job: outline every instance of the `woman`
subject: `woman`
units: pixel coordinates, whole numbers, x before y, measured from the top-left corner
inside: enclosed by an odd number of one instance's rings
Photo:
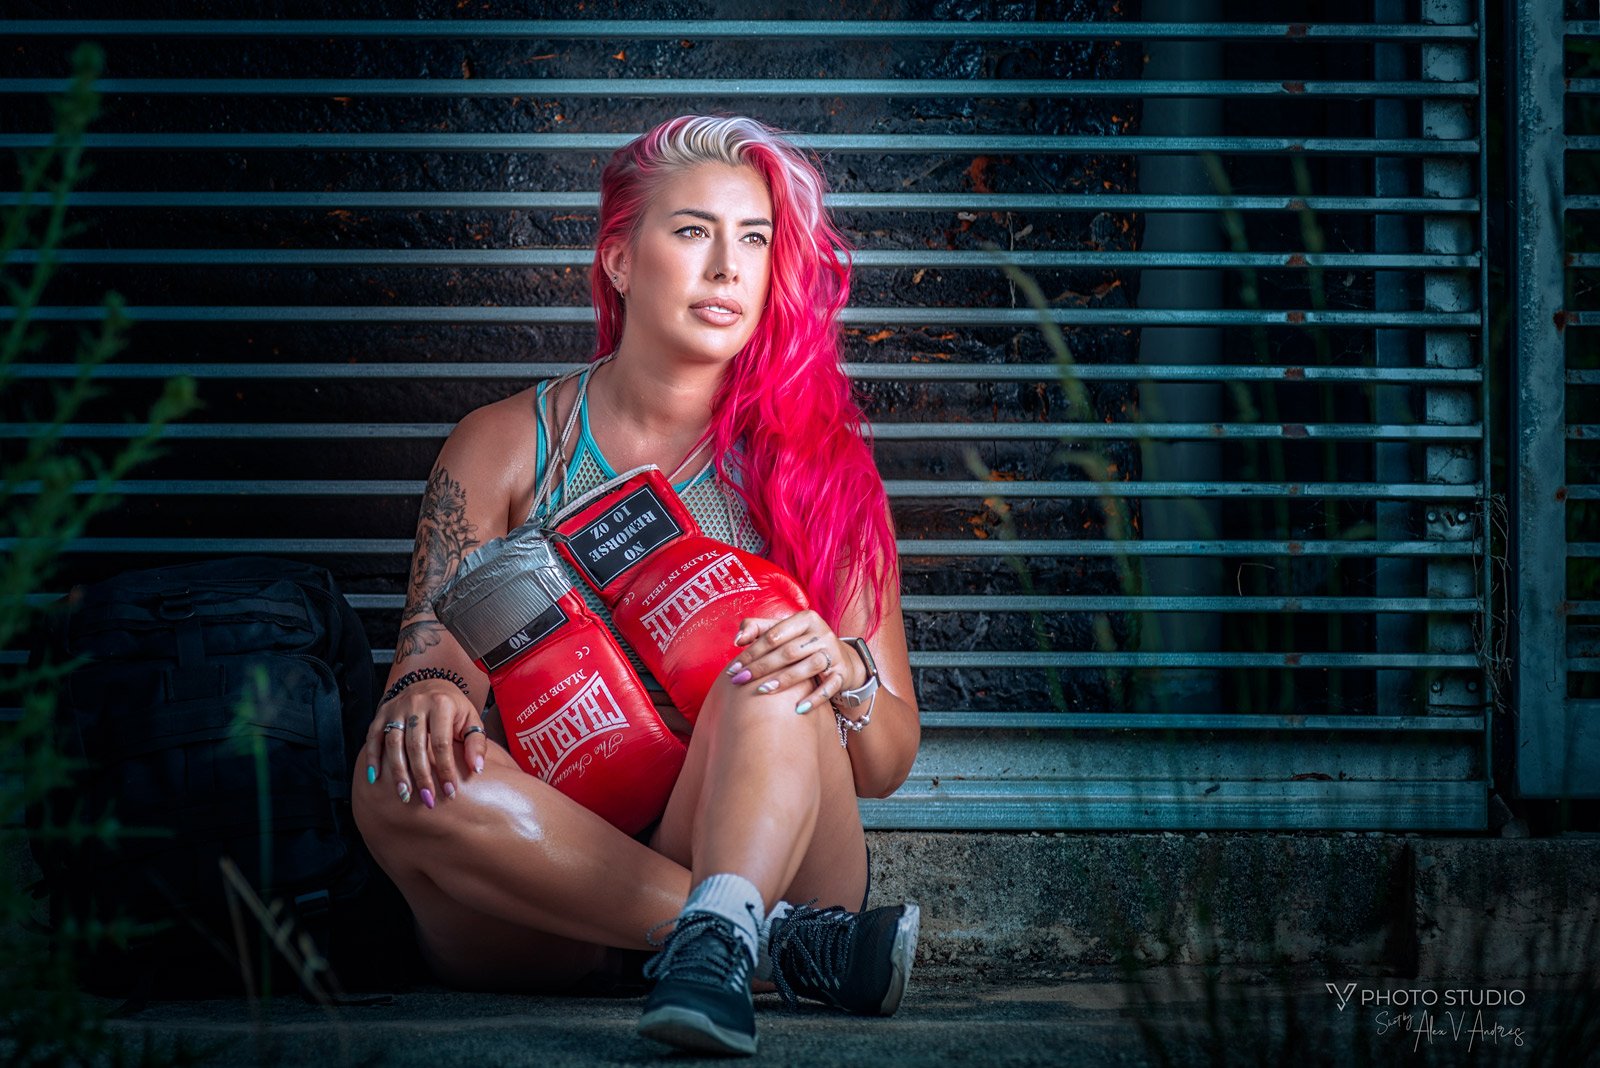
[[[684,116],[662,124],[618,151],[605,169],[591,287],[598,318],[597,358],[586,369],[468,413],[447,439],[430,477],[419,521],[409,596],[390,681],[356,770],[356,817],[370,848],[412,905],[422,956],[443,982],[470,988],[568,989],[660,944],[640,1033],[693,1049],[750,1053],[755,1047],[751,983],[859,1012],[890,1013],[899,1005],[914,950],[918,915],[914,903],[864,913],[870,864],[855,798],[889,796],[907,777],[921,738],[898,596],[898,568],[888,507],[840,361],[836,319],[849,294],[843,239],[825,213],[817,168],[766,126],[746,118]],[[488,679],[434,616],[431,603],[468,551],[556,508],[614,474],[648,463],[668,472],[676,490],[708,534],[765,556],[801,582],[813,607],[782,619],[745,619],[735,640],[744,651],[711,689],[693,726],[661,696],[657,708],[689,752],[660,820],[634,840],[519,768],[507,752],[497,710],[484,711]]]

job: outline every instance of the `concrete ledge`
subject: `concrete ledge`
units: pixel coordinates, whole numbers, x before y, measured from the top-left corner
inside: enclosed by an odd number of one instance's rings
[[[1115,965],[1125,957],[1141,964],[1198,964],[1210,960],[1259,969],[1283,963],[1308,974],[1395,976],[1600,976],[1600,837],[1501,839],[1384,834],[1128,833],[873,832],[873,904],[916,898],[924,907],[918,967],[1049,977],[1062,971]],[[6,862],[7,877],[25,882],[37,877],[26,847],[15,841]]]
[[[1264,968],[1280,963],[1327,976],[1571,976],[1600,974],[1600,838],[1496,839],[1383,834],[1163,833],[1054,834],[873,832],[873,904],[915,898],[925,909],[919,961],[934,969],[975,965],[1005,971],[1104,966],[1127,957],[1138,963],[1194,964],[1209,961]]]

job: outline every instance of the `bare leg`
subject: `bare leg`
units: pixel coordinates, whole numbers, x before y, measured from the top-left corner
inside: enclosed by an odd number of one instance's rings
[[[690,743],[688,760],[649,848],[521,770],[501,745],[490,745],[483,774],[466,777],[456,799],[441,799],[435,810],[399,801],[388,778],[370,786],[362,768],[353,781],[356,819],[369,848],[403,893],[415,914],[422,955],[443,982],[471,988],[532,989],[575,981],[605,965],[609,948],[649,950],[646,932],[679,914],[691,887],[690,859],[697,856],[696,875],[735,870],[756,883],[769,907],[781,897],[858,908],[865,888],[865,849],[849,766],[826,708],[801,717],[791,711],[799,693],[760,695],[722,680],[714,686]]]
[[[865,847],[848,755],[841,745],[829,706],[798,716],[792,709],[811,687],[803,684],[765,696],[722,678],[713,686],[697,720],[689,755],[651,845],[692,870],[694,883],[719,872],[737,872],[755,884],[769,908],[780,899],[858,909],[867,885]]]
[[[648,950],[647,931],[678,914],[689,891],[689,872],[521,770],[501,746],[490,744],[483,774],[465,777],[456,799],[441,799],[435,809],[399,802],[388,779],[369,785],[362,768],[354,780],[354,813],[366,843],[406,898],[416,918],[422,954],[442,980],[461,986],[536,985],[540,982],[579,978],[603,964],[606,947]]]

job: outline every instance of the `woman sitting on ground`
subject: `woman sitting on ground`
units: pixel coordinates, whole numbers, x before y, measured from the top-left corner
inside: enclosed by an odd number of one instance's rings
[[[591,286],[598,319],[597,357],[583,369],[470,412],[451,433],[433,469],[421,508],[407,605],[390,681],[356,770],[356,818],[370,849],[410,902],[423,959],[443,983],[471,989],[561,990],[621,970],[660,944],[640,1032],[688,1048],[745,1053],[755,1050],[751,984],[865,1013],[893,1013],[906,987],[918,927],[915,903],[866,911],[870,860],[855,798],[888,796],[908,777],[921,737],[898,595],[898,565],[888,505],[841,362],[836,319],[850,288],[843,240],[823,208],[823,179],[813,163],[764,125],[746,118],[687,116],[665,122],[618,151],[604,170]],[[706,534],[767,558],[801,583],[812,609],[740,623],[739,654],[691,718],[658,695],[658,713],[688,750],[660,819],[633,838],[519,767],[507,750],[498,710],[485,707],[489,678],[434,615],[433,602],[472,549],[559,508],[617,473],[652,463],[674,480],[674,488]]]

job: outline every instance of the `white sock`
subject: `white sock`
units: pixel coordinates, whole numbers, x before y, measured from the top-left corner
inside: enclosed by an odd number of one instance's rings
[[[774,921],[784,919],[795,907],[786,901],[780,900],[766,917],[761,927],[758,948],[757,964],[754,973],[754,979],[771,982],[772,978],[772,964],[769,953],[770,940]]]
[[[693,888],[680,916],[695,912],[708,912],[728,919],[746,944],[753,965],[757,961],[762,927],[757,918],[764,915],[765,907],[759,891],[749,880],[735,873],[722,873],[709,876]]]

